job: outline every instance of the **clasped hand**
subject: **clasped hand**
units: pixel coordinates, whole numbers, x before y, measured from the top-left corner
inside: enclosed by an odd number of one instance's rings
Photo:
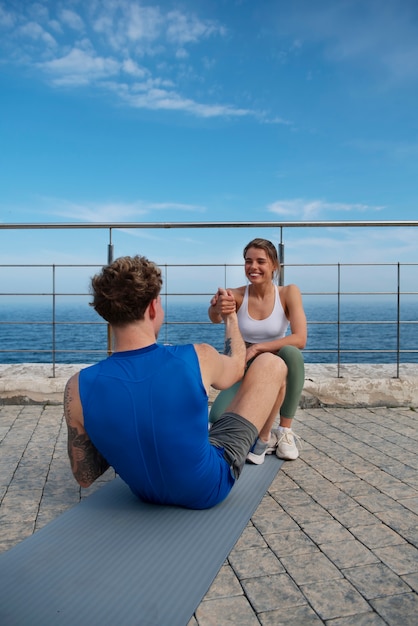
[[[211,306],[215,309],[217,313],[223,317],[230,314],[234,313],[236,310],[236,304],[235,299],[231,291],[219,287],[217,293],[212,297],[211,302]]]

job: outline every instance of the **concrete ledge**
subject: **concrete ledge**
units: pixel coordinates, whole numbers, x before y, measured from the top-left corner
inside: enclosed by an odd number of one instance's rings
[[[337,365],[319,364],[306,364],[305,384],[300,404],[301,408],[330,407],[365,407],[370,406],[403,407],[418,407],[418,364],[403,364],[400,368],[400,377],[396,378],[396,365],[373,365],[353,364],[341,366],[338,377]],[[0,364],[0,404],[42,404],[57,405],[62,404],[65,385],[69,377],[88,364],[68,364],[55,366],[55,378],[52,364],[26,364],[10,365]],[[212,388],[209,398],[209,404],[213,402],[218,392]]]

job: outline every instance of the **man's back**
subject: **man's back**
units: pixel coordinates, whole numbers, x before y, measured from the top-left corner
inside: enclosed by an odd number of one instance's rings
[[[171,347],[154,344],[141,349],[115,353],[104,361],[81,371],[79,377],[79,388],[84,417],[84,426],[93,444],[139,497],[147,501],[165,504],[176,504],[196,508],[207,508],[222,500],[230,489],[232,481],[228,465],[224,459],[222,449],[211,446],[208,439],[208,409],[206,392],[203,385],[196,351],[192,345]]]

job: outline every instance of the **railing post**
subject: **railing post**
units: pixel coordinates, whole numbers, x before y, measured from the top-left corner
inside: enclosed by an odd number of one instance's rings
[[[278,258],[279,262],[278,273],[278,282],[279,286],[284,286],[284,254],[283,233],[283,229],[281,226],[280,231],[280,242],[278,245]]]
[[[338,280],[337,303],[337,378],[341,377],[340,376],[340,361],[341,353],[340,355],[341,327],[340,323],[341,319],[340,309],[341,305],[341,267],[339,262],[338,264]]]
[[[399,378],[400,370],[400,264],[398,261],[397,268],[397,367],[396,372],[397,370],[396,378]]]
[[[52,265],[52,377],[55,378],[56,372],[56,286],[55,265]]]
[[[112,228],[110,228],[109,231],[108,257],[107,262],[109,266],[113,261],[114,248],[112,242]],[[108,324],[107,329],[107,352],[109,357],[112,353],[113,344],[112,337],[112,332],[110,324]]]

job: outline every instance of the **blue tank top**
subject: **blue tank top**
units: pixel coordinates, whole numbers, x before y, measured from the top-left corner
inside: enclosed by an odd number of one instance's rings
[[[285,336],[289,323],[282,306],[277,287],[275,287],[275,299],[273,311],[267,318],[260,320],[253,319],[249,314],[248,309],[248,284],[245,289],[243,300],[241,305],[237,312],[238,322],[241,334],[245,342],[251,344],[267,342],[282,338]]]
[[[83,412],[85,429],[94,445],[138,497],[148,502],[177,505],[199,509],[211,507],[226,498],[234,482],[229,466],[223,457],[223,450],[210,444],[208,437],[208,398],[202,382],[198,358],[193,345],[165,346],[154,344],[141,349],[115,353],[103,361],[82,370],[79,375],[79,389]]]

